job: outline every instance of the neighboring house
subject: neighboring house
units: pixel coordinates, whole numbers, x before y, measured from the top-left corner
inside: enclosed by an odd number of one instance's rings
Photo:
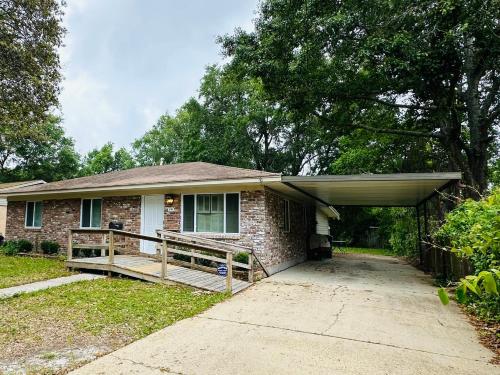
[[[67,242],[67,230],[71,228],[107,228],[111,221],[122,222],[123,230],[155,236],[157,229],[191,233],[210,238],[227,241],[253,248],[269,272],[273,273],[302,261],[306,258],[307,241],[310,233],[314,233],[316,210],[323,216],[336,217],[336,211],[308,198],[295,198],[272,188],[272,183],[281,183],[281,174],[229,167],[200,162],[138,168],[50,183],[11,190],[9,196],[6,239],[26,238],[32,241],[55,240],[65,249]],[[154,242],[139,243],[142,252],[155,254]]]
[[[7,199],[2,197],[2,191],[9,190],[15,188],[19,188],[29,186],[46,183],[42,180],[33,180],[31,181],[12,182],[8,183],[0,183],[0,235],[5,235],[6,226],[7,212]]]

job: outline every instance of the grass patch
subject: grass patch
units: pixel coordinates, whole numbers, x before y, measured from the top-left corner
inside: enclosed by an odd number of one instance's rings
[[[18,361],[42,353],[51,353],[69,349],[102,348],[102,353],[109,352],[180,320],[197,314],[226,298],[226,294],[201,292],[187,287],[167,286],[126,279],[101,279],[90,281],[85,281],[15,297],[0,301],[0,362]]]
[[[63,261],[55,259],[37,258],[14,256],[8,256],[0,255],[0,289],[34,282],[63,276],[67,276],[71,274],[66,268]]]
[[[348,253],[359,254],[381,255],[386,256],[390,256],[394,255],[387,249],[369,248],[347,247],[346,248],[342,248],[342,252]],[[339,252],[336,248],[334,252]]]

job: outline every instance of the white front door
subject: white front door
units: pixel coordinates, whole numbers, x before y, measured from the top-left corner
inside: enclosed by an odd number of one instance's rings
[[[142,195],[141,214],[141,234],[156,237],[157,235],[156,230],[163,229],[164,211],[164,195]],[[156,254],[156,243],[149,241],[141,240],[141,251],[150,254]]]

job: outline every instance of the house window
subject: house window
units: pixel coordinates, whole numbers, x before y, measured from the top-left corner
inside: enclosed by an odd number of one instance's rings
[[[42,201],[37,201],[35,202],[26,202],[26,206],[25,225],[28,228],[41,228],[42,216]]]
[[[81,228],[101,228],[101,217],[102,203],[102,199],[98,199],[82,199],[81,208],[81,225],[80,223]]]
[[[289,201],[287,200],[283,200],[283,231],[286,232],[290,232],[290,216]]]
[[[239,233],[239,193],[224,193],[222,194],[205,194],[183,195],[183,213],[182,218],[183,224],[182,228],[184,232],[198,232],[221,233]]]

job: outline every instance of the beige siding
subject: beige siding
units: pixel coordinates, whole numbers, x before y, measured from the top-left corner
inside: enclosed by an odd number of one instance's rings
[[[6,224],[7,208],[7,203],[5,200],[1,199],[0,200],[0,234],[5,235]]]
[[[328,235],[330,234],[330,229],[328,219],[328,217],[318,209],[316,211],[316,232],[317,234]]]

